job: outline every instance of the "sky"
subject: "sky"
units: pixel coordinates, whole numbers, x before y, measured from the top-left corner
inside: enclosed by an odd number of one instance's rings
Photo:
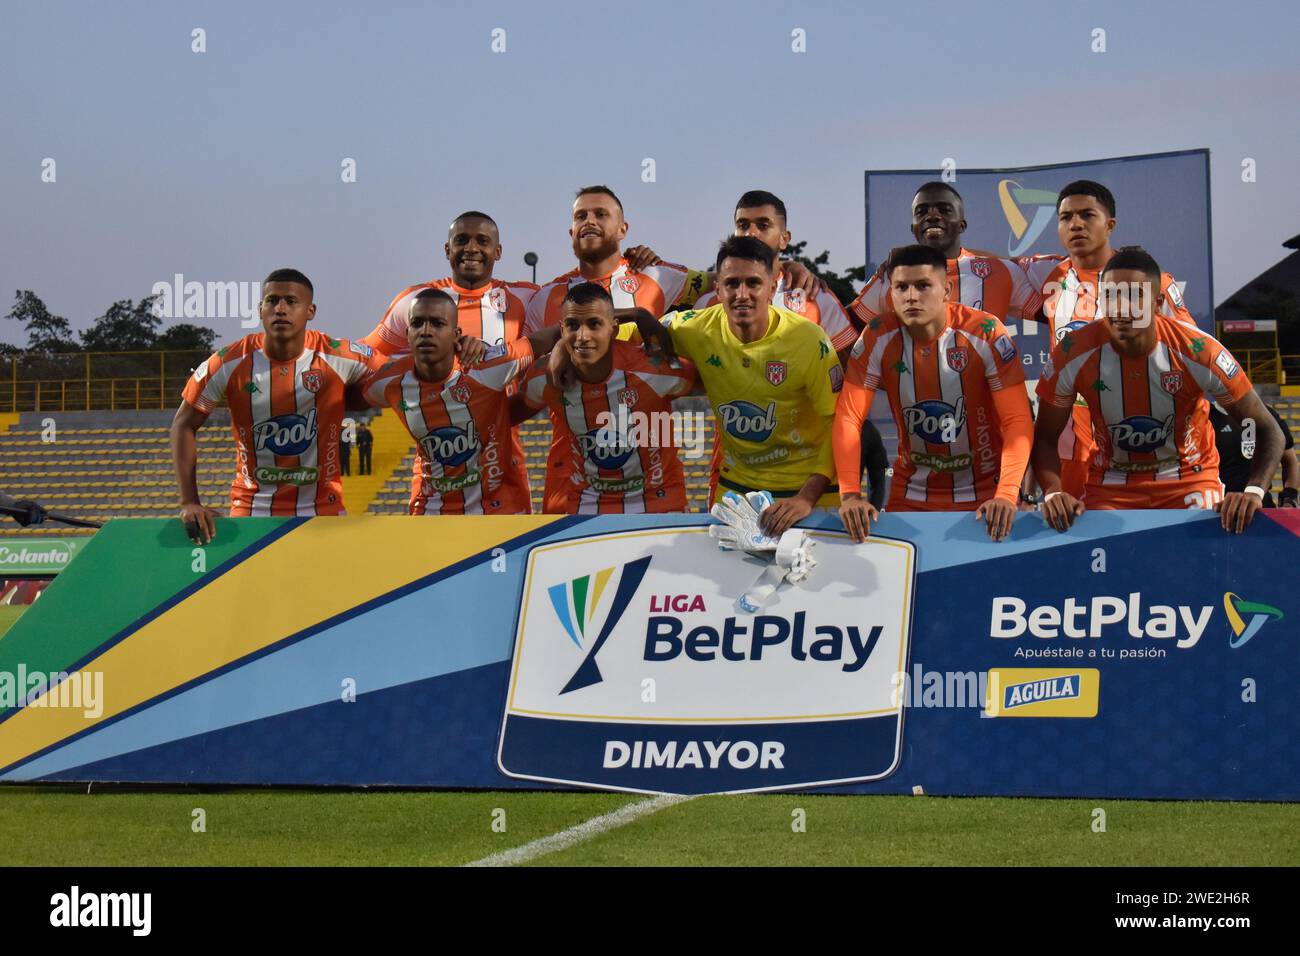
[[[448,274],[442,247],[449,221],[463,209],[486,209],[501,225],[504,252],[498,278],[530,279],[522,254],[535,250],[541,283],[574,267],[567,231],[573,192],[580,184],[607,183],[621,196],[630,226],[628,243],[647,243],[665,258],[699,267],[711,260],[741,191],[766,187],[786,200],[791,231],[840,270],[864,262],[863,170],[938,167],[946,156],[970,168],[1034,165],[1202,147],[1211,150],[1214,285],[1218,301],[1287,254],[1281,243],[1300,232],[1300,60],[1290,47],[1300,29],[1300,8],[1292,1],[1206,5],[1157,2],[1024,3],[726,2],[476,3],[0,2],[0,300],[8,311],[15,289],[32,289],[80,331],[117,299],[146,297],[158,281],[256,282],[276,266],[301,268],[316,284],[317,327],[342,337],[367,334],[402,287]],[[249,331],[231,315],[190,318],[230,342]],[[20,324],[0,318],[0,341],[26,344]],[[1255,182],[1241,181],[1244,158],[1255,160]],[[1097,28],[1105,30],[1106,52],[1091,51]],[[343,182],[348,159],[355,161],[355,182]],[[194,30],[202,30],[205,52],[194,52]]]

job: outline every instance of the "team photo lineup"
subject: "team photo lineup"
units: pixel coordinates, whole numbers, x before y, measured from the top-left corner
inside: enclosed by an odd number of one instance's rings
[[[912,244],[896,246],[847,310],[807,267],[780,257],[791,241],[785,204],[771,192],[750,189],[736,201],[733,230],[707,272],[666,262],[651,248],[626,245],[628,223],[620,198],[606,185],[583,186],[574,197],[569,233],[578,267],[542,285],[499,278],[503,229],[488,212],[467,210],[449,224],[444,249],[451,276],[412,285],[396,295],[372,333],[357,341],[339,340],[311,324],[316,310],[311,279],[293,268],[275,269],[262,284],[261,331],[227,345],[194,370],[172,427],[172,451],[187,534],[204,544],[216,533],[212,510],[201,505],[196,484],[196,433],[216,406],[228,404],[237,449],[230,516],[337,515],[347,513],[340,478],[340,444],[347,414],[391,408],[417,448],[409,505],[410,515],[527,514],[532,498],[517,426],[544,412],[553,427],[545,474],[545,514],[649,514],[687,511],[685,481],[672,423],[673,399],[702,394],[717,421],[709,499],[761,494],[760,530],[776,539],[816,509],[834,509],[854,541],[863,541],[881,512],[974,511],[994,542],[1006,538],[1019,510],[1034,510],[1061,532],[1091,509],[1215,509],[1226,532],[1243,532],[1263,502],[1280,462],[1285,466],[1281,507],[1295,507],[1297,476],[1290,435],[1261,401],[1240,364],[1184,307],[1178,284],[1141,246],[1111,247],[1117,200],[1101,183],[1079,179],[1061,187],[1055,212],[1062,254],[1007,258],[961,246],[965,211],[958,188],[943,181],[920,182],[912,202]],[[861,487],[867,444],[881,440],[868,418],[875,393],[883,392],[900,438],[888,490]],[[1211,409],[1254,434],[1244,486],[1224,489]],[[1031,399],[1009,317],[1046,323],[1056,341]]]

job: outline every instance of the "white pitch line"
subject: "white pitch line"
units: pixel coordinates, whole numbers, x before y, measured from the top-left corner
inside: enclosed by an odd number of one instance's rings
[[[614,811],[588,820],[569,828],[511,849],[499,852],[466,864],[469,867],[490,867],[513,866],[528,862],[541,856],[560,851],[673,805],[693,799],[695,795],[677,795],[665,794],[646,800],[627,804]]]

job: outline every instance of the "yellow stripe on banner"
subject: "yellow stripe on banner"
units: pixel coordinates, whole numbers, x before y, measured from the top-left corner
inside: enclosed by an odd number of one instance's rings
[[[152,621],[87,665],[91,671],[103,673],[102,715],[88,719],[81,708],[29,705],[0,724],[0,766],[5,766],[278,641],[432,573],[557,520],[558,516],[443,516],[423,519],[404,516],[363,516],[309,520]]]
[[[601,595],[612,574],[614,569],[612,567],[598,571],[595,578],[593,591],[587,616],[589,622],[594,616]]]

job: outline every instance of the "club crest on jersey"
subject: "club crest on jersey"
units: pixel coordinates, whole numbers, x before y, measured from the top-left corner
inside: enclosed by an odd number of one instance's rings
[[[1167,371],[1160,374],[1160,384],[1162,389],[1170,394],[1175,394],[1182,388],[1183,382],[1182,371]]]
[[[790,311],[798,313],[802,313],[807,303],[804,291],[801,289],[790,289],[785,294],[785,307]]]
[[[454,467],[464,464],[479,452],[479,443],[477,430],[471,420],[464,429],[454,426],[445,426],[429,432],[420,443],[427,457],[445,467]]]
[[[981,258],[972,260],[971,269],[972,274],[981,279],[987,278],[991,273],[991,263],[986,259]]]
[[[783,361],[769,361],[766,365],[766,376],[769,382],[774,386],[779,386],[786,380],[787,374],[787,363]]]
[[[502,313],[506,312],[508,307],[507,296],[505,290],[500,288],[493,288],[486,296],[489,306],[495,311]]]
[[[623,276],[618,279],[618,285],[621,290],[628,294],[634,294],[639,288],[639,280],[634,276]]]
[[[964,371],[967,367],[969,363],[969,350],[965,347],[957,347],[948,349],[946,356],[948,366],[954,371],[959,373]]]
[[[472,396],[472,391],[468,383],[461,382],[450,387],[448,391],[452,398],[457,402],[463,405],[468,404]]]
[[[303,372],[301,377],[303,386],[307,391],[314,394],[318,393],[323,383],[323,377],[320,370],[312,369]]]
[[[634,407],[638,400],[638,394],[635,388],[623,388],[618,391],[617,395],[617,399],[620,404],[629,408]]]

